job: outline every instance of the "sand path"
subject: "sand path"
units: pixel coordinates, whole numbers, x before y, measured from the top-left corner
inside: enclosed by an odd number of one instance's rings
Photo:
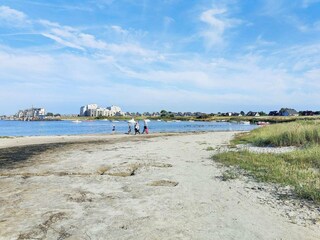
[[[0,145],[4,147],[17,145],[22,146],[28,143],[70,142],[67,144],[47,146],[35,154],[30,154],[26,149],[20,150],[19,154],[28,156],[16,164],[0,168],[0,239],[269,239],[320,239],[320,225],[303,226],[292,223],[272,206],[260,202],[261,193],[247,188],[247,184],[240,180],[223,181],[219,178],[224,170],[210,159],[211,151],[206,151],[207,147],[226,145],[235,133],[229,132],[216,132],[197,134],[177,134],[170,136],[159,134],[149,138],[142,136],[92,136],[88,137],[38,138],[2,139]],[[16,150],[12,149],[10,153],[6,152],[4,157],[10,157]]]

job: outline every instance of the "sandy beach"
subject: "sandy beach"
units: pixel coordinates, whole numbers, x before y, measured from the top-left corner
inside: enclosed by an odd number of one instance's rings
[[[226,168],[214,162],[211,157],[215,151],[207,151],[209,147],[214,149],[226,146],[236,132],[210,132],[208,133],[193,133],[155,134],[134,136],[122,135],[102,135],[6,138],[0,140],[0,239],[160,239],[318,239],[320,235],[319,207],[301,204],[297,201],[279,201],[271,190],[272,186],[255,182],[246,178],[239,178],[224,182],[221,177]]]

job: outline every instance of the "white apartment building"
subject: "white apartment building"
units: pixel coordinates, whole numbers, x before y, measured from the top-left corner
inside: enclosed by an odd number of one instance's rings
[[[80,116],[90,116],[89,111],[94,110],[95,110],[99,107],[98,106],[97,104],[90,104],[88,105],[82,106],[80,109]]]
[[[112,105],[111,107],[108,107],[109,110],[114,113],[118,113],[121,112],[121,108],[117,106]]]
[[[101,107],[97,107],[99,106],[96,104],[88,104],[90,105],[82,106],[80,109],[80,116],[101,117],[100,116],[108,117],[110,116],[121,115],[125,115],[121,110],[121,108],[117,106],[113,106],[105,108]]]

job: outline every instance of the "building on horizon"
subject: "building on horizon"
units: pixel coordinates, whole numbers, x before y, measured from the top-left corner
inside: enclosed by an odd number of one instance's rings
[[[90,110],[94,110],[98,108],[98,105],[96,104],[87,104],[89,105],[82,106],[80,109],[80,116],[89,116],[89,112]]]
[[[100,107],[96,104],[89,104],[84,106],[83,105],[80,109],[80,113],[79,116],[96,117],[101,117],[120,116],[125,116],[125,115],[124,111],[123,113],[120,107],[112,105],[112,106],[104,108],[102,107]]]
[[[44,108],[37,108],[31,107],[33,108],[23,110],[19,110],[15,115],[14,117],[15,117],[21,120],[40,120],[45,118],[46,113]]]

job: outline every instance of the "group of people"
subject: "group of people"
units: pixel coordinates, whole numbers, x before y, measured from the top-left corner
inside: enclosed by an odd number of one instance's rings
[[[148,134],[149,132],[148,126],[146,121],[144,121],[144,125],[142,133],[140,133],[140,126],[138,121],[134,123],[134,132],[135,136],[137,134]],[[131,134],[132,129],[131,128],[131,124],[132,123],[128,122],[128,134]]]
[[[140,132],[140,128],[139,121],[135,122],[133,122],[129,121],[128,124],[128,130],[127,134],[131,134],[132,130],[132,125],[130,124],[134,123],[134,132],[135,136],[137,134],[148,134],[149,132],[148,125],[146,120],[144,120],[144,124],[142,133]],[[116,129],[115,125],[113,123],[112,128],[112,133],[115,133]]]

